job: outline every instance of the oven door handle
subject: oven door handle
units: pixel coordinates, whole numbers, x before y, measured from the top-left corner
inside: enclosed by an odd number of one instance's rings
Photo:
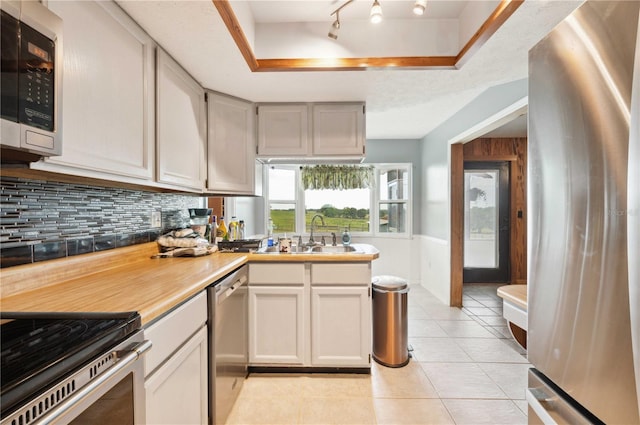
[[[54,422],[59,419],[77,405],[89,397],[102,385],[106,383],[117,375],[121,374],[125,377],[129,372],[128,368],[153,346],[151,341],[146,340],[139,343],[130,349],[115,352],[117,357],[119,358],[118,362],[84,386],[71,396],[62,402],[56,407],[39,418],[36,423],[49,423]]]

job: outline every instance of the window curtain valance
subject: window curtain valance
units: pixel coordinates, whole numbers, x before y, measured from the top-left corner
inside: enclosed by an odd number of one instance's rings
[[[305,190],[318,190],[327,189],[336,190],[359,189],[364,189],[372,187],[373,183],[373,166],[341,165],[317,165],[313,166],[301,166],[301,175],[303,186]]]

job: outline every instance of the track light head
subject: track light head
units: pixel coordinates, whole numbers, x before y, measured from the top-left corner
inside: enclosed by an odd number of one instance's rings
[[[420,16],[424,14],[426,9],[426,5],[427,1],[425,0],[416,0],[414,4],[413,11],[414,15],[420,15]]]
[[[338,36],[338,31],[340,28],[339,16],[336,16],[336,20],[332,23],[330,30],[328,33],[328,37],[332,39],[337,40]]]
[[[377,23],[381,22],[383,17],[382,13],[382,9],[378,0],[374,0],[373,4],[371,8],[370,17],[370,22],[373,23]]]

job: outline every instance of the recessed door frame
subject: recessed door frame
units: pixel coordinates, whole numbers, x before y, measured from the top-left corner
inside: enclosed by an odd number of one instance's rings
[[[514,165],[517,160],[517,156],[465,157],[463,151],[463,144],[451,145],[451,208],[450,212],[451,222],[451,238],[450,242],[451,254],[451,294],[450,305],[462,307],[464,257],[464,161],[485,162],[508,162],[510,175],[514,174]],[[513,188],[510,188],[509,199],[510,206],[512,204]],[[511,261],[513,247],[509,247],[509,257]],[[453,166],[455,159],[456,167]]]
[[[528,97],[524,97],[480,123],[449,140],[449,162],[450,176],[449,199],[450,233],[449,241],[450,255],[450,306],[462,307],[463,287],[463,272],[464,204],[464,160],[481,160],[481,158],[464,158],[463,144],[470,142],[526,113],[528,102]],[[510,172],[513,176],[513,165],[517,157],[513,156],[496,156],[488,158],[483,157],[484,160],[497,161],[510,161]]]

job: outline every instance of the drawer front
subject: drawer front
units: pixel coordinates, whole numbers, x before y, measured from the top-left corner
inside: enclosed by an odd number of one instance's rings
[[[303,285],[305,280],[305,263],[272,263],[270,264],[256,263],[249,265],[249,285]]]
[[[316,263],[311,265],[311,285],[369,285],[371,282],[371,263]]]
[[[177,350],[195,333],[207,322],[207,295],[205,290],[201,292],[164,316],[144,330],[145,338],[151,341],[153,345],[151,350],[144,356],[145,372],[145,377],[147,376],[159,366]]]

